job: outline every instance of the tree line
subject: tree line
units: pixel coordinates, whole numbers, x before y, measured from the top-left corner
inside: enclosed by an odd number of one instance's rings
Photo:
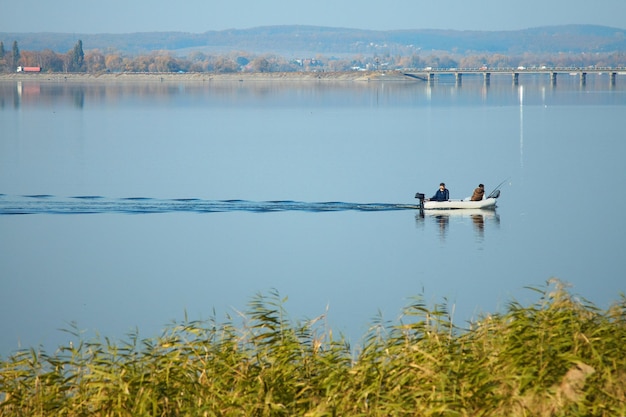
[[[91,72],[85,63],[85,54],[83,50],[82,42],[80,39],[76,44],[73,49],[64,54],[57,53],[50,50],[38,51],[20,51],[17,41],[14,41],[10,52],[5,49],[4,43],[0,40],[0,72],[15,72],[18,66],[31,67],[41,67],[44,72]]]
[[[359,54],[349,57],[327,57],[320,54],[314,57],[295,59],[273,54],[255,54],[243,51],[236,51],[220,54],[210,54],[199,51],[195,51],[184,57],[177,56],[168,51],[155,51],[145,54],[131,55],[112,50],[103,51],[98,49],[83,51],[83,44],[80,39],[71,50],[65,53],[59,53],[48,49],[40,51],[20,51],[18,44],[14,41],[10,50],[5,49],[4,43],[0,41],[0,72],[15,72],[18,66],[28,66],[41,67],[42,72],[57,73],[81,72],[86,73],[121,72],[199,72],[222,73],[251,72],[343,71],[366,70],[390,70],[431,67],[436,68],[507,68],[521,66],[530,68],[536,66],[559,67],[622,67],[626,61],[626,52],[541,54],[531,53],[512,55],[490,53],[456,54],[443,51],[432,51],[428,53],[414,53],[405,55],[389,53],[367,55]]]

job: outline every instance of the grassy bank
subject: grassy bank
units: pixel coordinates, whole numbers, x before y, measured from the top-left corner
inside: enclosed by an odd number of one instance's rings
[[[557,280],[537,290],[539,301],[526,307],[512,300],[504,312],[485,316],[462,330],[452,325],[445,305],[426,306],[419,298],[405,308],[401,319],[394,323],[374,323],[356,351],[325,327],[324,317],[306,322],[292,322],[284,309],[284,301],[276,294],[254,296],[244,314],[244,324],[236,325],[232,319],[179,323],[165,329],[160,338],[140,340],[131,334],[124,343],[114,344],[106,338],[62,346],[54,353],[32,350],[22,351],[0,362],[0,416],[359,416],[626,416],[626,300],[624,296],[606,311],[575,297]]]

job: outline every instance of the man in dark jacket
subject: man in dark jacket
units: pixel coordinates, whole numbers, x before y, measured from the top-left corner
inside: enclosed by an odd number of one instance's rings
[[[430,201],[448,201],[449,199],[449,190],[445,187],[445,183],[441,182],[439,188],[433,197],[430,198]]]

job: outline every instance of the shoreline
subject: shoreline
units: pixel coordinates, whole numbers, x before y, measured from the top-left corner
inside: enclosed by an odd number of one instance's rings
[[[28,81],[53,82],[181,82],[260,81],[335,81],[350,82],[357,81],[361,82],[380,81],[415,82],[398,71],[368,71],[366,72],[304,72],[230,73],[136,73],[129,72],[117,73],[100,73],[96,74],[86,73],[10,73],[0,74],[0,81]]]

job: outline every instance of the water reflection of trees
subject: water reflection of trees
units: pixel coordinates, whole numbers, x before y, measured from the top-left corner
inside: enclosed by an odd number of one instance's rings
[[[81,82],[60,76],[55,82],[43,82],[35,80],[20,81],[16,84],[0,83],[0,99],[15,97],[20,104],[41,106],[70,102],[81,107],[90,103],[112,103],[119,104],[125,101],[144,101],[154,104],[164,104],[201,101],[205,104],[224,106],[240,106],[247,101],[254,102],[260,100],[271,100],[277,103],[293,103],[294,91],[294,83],[274,81],[247,83],[237,81],[213,82],[209,79],[205,80],[178,82],[153,80],[149,81],[118,81],[110,79],[106,82],[92,81]],[[348,84],[330,85],[311,83],[304,83],[297,86],[298,96],[303,98],[304,103],[321,104],[328,102],[350,105],[368,103],[378,94],[378,86]],[[412,92],[398,88],[388,94],[397,94],[409,101]]]
[[[442,105],[465,103],[469,105],[486,100],[495,105],[518,102],[519,97],[511,95],[510,83],[492,82],[486,92],[482,82],[469,82],[451,92],[450,86],[443,84],[432,85],[419,83],[298,83],[274,80],[249,82],[236,80],[212,81],[211,77],[199,77],[185,81],[175,77],[154,77],[143,80],[123,75],[108,78],[102,82],[95,78],[83,81],[61,75],[46,81],[28,80],[19,81],[19,92],[14,83],[0,83],[0,101],[7,105],[13,96],[15,106],[26,105],[43,106],[68,102],[80,108],[95,104],[100,105],[145,102],[151,105],[180,105],[201,103],[210,106],[229,106],[256,105],[260,100],[264,105],[293,105],[296,93],[298,102],[313,106],[322,106],[329,104],[336,106],[368,106],[372,104],[391,104],[395,106],[428,106],[435,100]],[[583,99],[590,105],[606,103],[600,94],[586,94]],[[527,94],[524,98],[525,103],[545,103],[545,99],[536,94]],[[550,96],[550,104],[557,104],[571,99],[569,94]]]

